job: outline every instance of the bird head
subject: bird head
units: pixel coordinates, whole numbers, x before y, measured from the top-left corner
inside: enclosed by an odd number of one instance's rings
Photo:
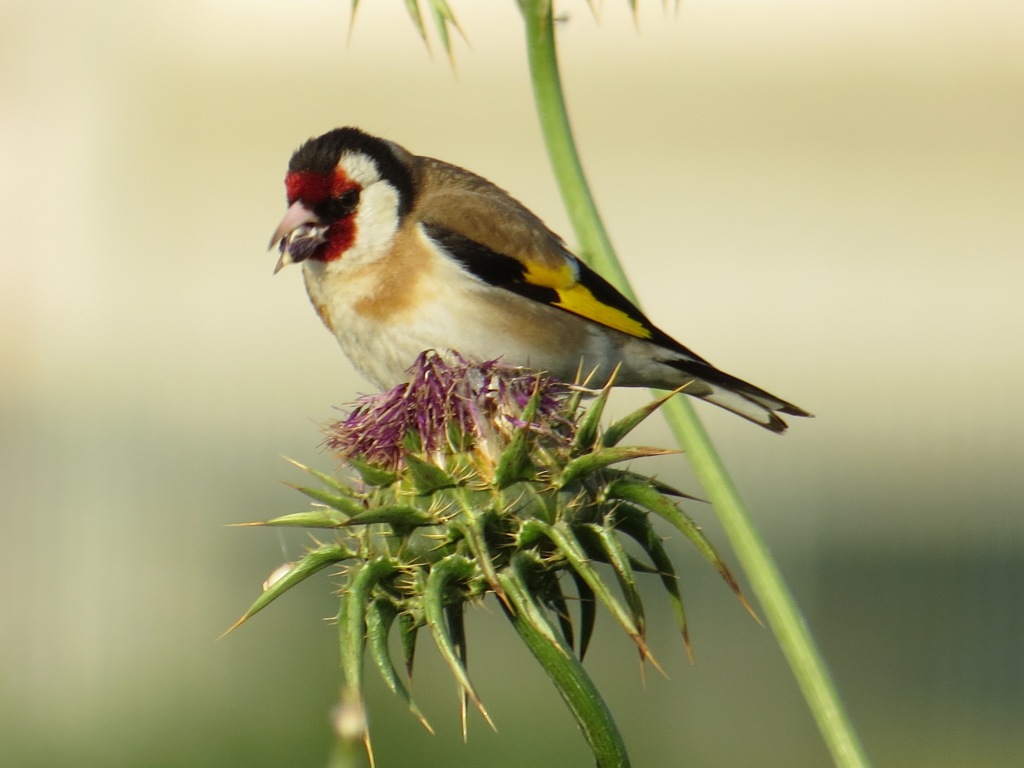
[[[410,168],[411,155],[395,144],[369,135],[353,127],[338,128],[308,141],[292,155],[285,180],[289,208],[272,236],[270,247],[279,247],[281,255],[274,272],[289,264],[310,261],[328,264],[341,260],[370,261],[385,253],[402,220],[412,207],[413,180]]]

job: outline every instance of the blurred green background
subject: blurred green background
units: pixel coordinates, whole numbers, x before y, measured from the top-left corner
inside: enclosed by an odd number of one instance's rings
[[[437,48],[428,56],[398,1],[363,3],[350,43],[346,0],[179,0],[175,2],[6,0],[0,5],[0,197],[5,225],[0,288],[0,766],[322,766],[329,746],[328,713],[339,687],[330,578],[308,584],[219,642],[277,564],[296,557],[305,540],[225,525],[303,509],[304,501],[278,481],[298,479],[281,454],[328,469],[318,430],[339,405],[366,389],[308,307],[297,268],[274,277],[266,242],[284,209],[282,169],[301,140],[349,123],[478,171],[513,192],[569,237],[536,123],[514,2],[454,2],[471,44],[457,42],[455,75]],[[863,738],[877,765],[947,767],[1024,765],[1024,474],[1021,470],[1024,374],[1024,5],[1018,2],[686,0],[675,15],[642,1],[637,30],[623,1],[605,1],[599,21],[577,0],[558,4],[565,81],[584,158],[607,223],[645,308],[660,326],[721,366],[817,413],[780,439],[708,406],[700,409],[803,607]],[[640,678],[634,650],[604,616],[588,665],[617,714],[636,766],[825,766],[829,760],[775,644],[677,536],[697,662],[690,666],[664,609],[652,617],[652,647],[669,676]],[[493,604],[470,615],[471,671],[500,732],[473,718],[468,746],[459,738],[454,684],[426,643],[417,664],[416,696],[439,732],[431,738],[374,679],[370,707],[379,765],[592,765],[567,713]],[[665,478],[697,490],[676,459],[652,466]],[[727,554],[729,547],[707,507],[689,508]],[[653,422],[640,439],[667,446],[667,430]],[[623,413],[644,395],[625,392],[612,402]],[[649,585],[650,604],[664,608],[658,584]]]

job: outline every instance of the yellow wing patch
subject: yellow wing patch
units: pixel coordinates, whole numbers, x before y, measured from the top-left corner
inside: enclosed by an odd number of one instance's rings
[[[567,289],[556,289],[560,299],[553,305],[613,329],[641,339],[650,339],[652,335],[651,330],[645,325],[621,310],[601,302],[582,284],[578,283]]]
[[[557,300],[548,302],[557,307],[607,327],[641,339],[652,339],[652,331],[646,324],[621,309],[599,300],[580,279],[581,264],[565,258],[558,266],[553,267],[534,261],[526,265],[524,277],[527,283],[550,289],[557,295]],[[596,274],[588,272],[590,276],[603,283]]]
[[[517,259],[524,268],[524,279],[531,284],[557,290],[569,289],[576,285],[579,278],[579,269],[577,264],[565,258],[561,258],[559,265],[552,267],[535,260],[527,261],[523,259]]]

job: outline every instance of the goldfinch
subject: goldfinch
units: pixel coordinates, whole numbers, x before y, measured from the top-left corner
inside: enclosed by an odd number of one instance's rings
[[[462,168],[432,158],[414,155],[392,142],[346,126],[307,141],[292,155],[285,180],[288,208],[270,243],[281,251],[275,272],[291,263],[301,263],[307,291],[318,314],[357,369],[377,386],[387,389],[403,381],[417,355],[427,349],[452,350],[479,362],[498,358],[569,381],[593,370],[592,385],[603,383],[615,372],[614,384],[673,390],[686,384],[685,393],[702,398],[778,433],[787,428],[779,413],[809,417],[805,410],[717,369],[653,325],[636,306],[568,250],[563,240],[522,204],[491,182]]]

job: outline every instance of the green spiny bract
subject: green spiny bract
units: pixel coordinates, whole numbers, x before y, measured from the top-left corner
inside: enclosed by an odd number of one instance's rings
[[[673,565],[650,519],[660,516],[691,540],[738,595],[740,590],[723,562],[693,521],[679,509],[676,499],[691,498],[659,481],[617,465],[629,460],[673,452],[654,448],[620,447],[619,442],[665,400],[656,401],[604,428],[600,427],[608,387],[582,405],[587,390],[494,362],[472,366],[456,356],[428,352],[410,369],[410,381],[387,393],[362,398],[346,418],[328,427],[326,444],[350,470],[347,480],[297,465],[318,481],[316,487],[296,487],[315,502],[311,510],[269,520],[262,525],[333,529],[337,540],[314,547],[267,586],[239,624],[308,576],[335,564],[343,564],[339,621],[347,701],[361,701],[363,655],[366,649],[387,685],[429,729],[396,668],[387,640],[397,624],[406,674],[411,674],[419,629],[427,628],[467,699],[490,721],[469,679],[465,665],[464,608],[494,593],[508,615],[523,620],[566,652],[584,657],[600,602],[637,645],[642,660],[653,660],[647,647],[644,608],[637,585],[637,573],[656,574],[665,589],[689,653],[686,619]],[[510,600],[505,585],[516,584],[516,601]],[[616,593],[605,580],[609,570],[619,588]],[[567,597],[579,602],[574,621]],[[633,556],[622,540],[635,541]]]

